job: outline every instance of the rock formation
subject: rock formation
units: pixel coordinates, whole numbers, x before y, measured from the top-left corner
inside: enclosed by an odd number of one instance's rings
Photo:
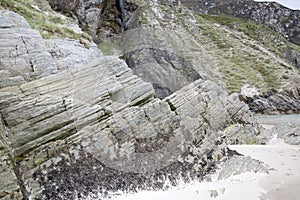
[[[261,135],[263,135],[263,137],[268,136],[276,135],[279,138],[283,139],[285,143],[286,143],[294,145],[299,145],[300,143],[300,119],[298,115],[261,115],[257,117],[257,118],[260,124],[269,127],[263,131]]]
[[[101,43],[101,39],[114,37],[119,48],[117,56],[104,56],[94,43],[83,45],[80,41],[68,39],[43,39],[39,32],[32,30],[24,18],[13,12],[0,10],[0,184],[0,199],[80,199],[87,196],[99,195],[104,196],[119,190],[130,191],[165,188],[176,184],[178,180],[201,180],[205,174],[209,172],[225,157],[230,157],[234,154],[227,149],[227,144],[256,143],[264,142],[259,135],[261,131],[251,111],[269,113],[299,112],[299,70],[298,63],[299,51],[295,48],[285,52],[285,57],[294,62],[294,68],[273,50],[240,32],[209,20],[181,5],[180,1],[157,1],[129,0],[125,2],[125,17],[126,25],[129,29],[121,33],[116,11],[112,5],[103,5],[103,1],[87,0],[68,0],[64,1],[48,0],[53,9],[78,20],[82,29],[92,34],[94,40]],[[265,171],[258,162],[242,157],[235,157],[231,162],[240,164],[249,163],[257,170]],[[224,89],[224,85],[231,93],[246,83],[256,86],[258,90],[229,94]],[[286,49],[292,45],[280,37],[279,42]],[[298,39],[289,34],[289,40]],[[298,130],[295,125],[290,130]],[[287,138],[298,137],[293,134]],[[225,170],[224,177],[230,169]]]
[[[247,138],[255,138],[259,132],[248,106],[240,101],[237,94],[228,95],[220,86],[211,80],[203,79],[196,80],[200,75],[187,65],[183,67],[175,62],[181,58],[169,52],[149,49],[148,53],[157,57],[157,53],[164,56],[166,66],[171,66],[176,70],[182,70],[187,80],[179,87],[173,89],[172,94],[162,99],[157,99],[153,86],[135,75],[125,62],[114,56],[103,56],[101,52],[91,44],[91,49],[84,49],[83,45],[73,40],[60,39],[44,41],[36,31],[32,31],[23,18],[11,12],[0,10],[0,30],[2,42],[0,44],[5,53],[1,54],[1,69],[8,75],[1,79],[1,83],[5,82],[7,77],[11,77],[11,84],[2,84],[0,91],[0,110],[1,114],[0,133],[0,177],[5,177],[5,180],[0,179],[0,197],[7,199],[73,199],[88,195],[99,193],[105,195],[107,191],[113,192],[118,190],[133,191],[139,188],[155,188],[167,187],[167,183],[174,185],[179,178],[186,180],[199,179],[207,172],[223,157],[227,155],[226,143],[247,142]],[[244,131],[246,138],[227,130],[233,125]],[[20,77],[21,81],[13,81],[13,77]],[[136,53],[131,48],[128,54]]]
[[[240,99],[248,104],[250,108],[253,112],[264,114],[299,114],[300,112],[300,103],[299,88],[294,86],[289,86],[291,87],[284,90],[283,90],[275,92],[269,92],[264,94],[259,92],[250,94],[251,93],[243,93],[243,89],[240,98]]]

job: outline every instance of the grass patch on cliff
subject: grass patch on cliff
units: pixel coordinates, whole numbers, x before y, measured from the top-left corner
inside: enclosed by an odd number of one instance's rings
[[[217,68],[221,73],[222,82],[224,82],[229,93],[235,92],[239,92],[242,86],[246,83],[257,87],[263,90],[272,90],[278,88],[287,78],[283,77],[281,71],[287,70],[283,63],[276,60],[271,56],[280,51],[277,47],[272,46],[273,50],[265,47],[260,38],[268,38],[271,33],[269,29],[265,30],[265,26],[256,24],[247,20],[236,19],[218,16],[202,15],[197,15],[199,29],[201,33],[198,37],[201,42],[210,55],[215,59]]]
[[[221,73],[222,82],[224,82],[229,93],[235,92],[239,92],[241,87],[246,83],[257,87],[264,91],[277,89],[286,82],[288,81],[287,75],[283,76],[284,72],[288,71],[290,75],[296,73],[294,68],[278,57],[283,58],[283,53],[284,49],[290,48],[294,45],[284,39],[283,37],[264,25],[255,24],[255,23],[248,20],[232,18],[225,16],[215,16],[198,14],[197,17],[200,34],[197,36],[210,56],[215,59],[215,63],[218,69]]]
[[[69,23],[71,23],[68,18],[60,15],[53,11],[49,5],[45,0],[0,0],[0,6],[5,9],[13,11],[24,17],[34,30],[35,29],[39,31],[43,38],[47,39],[52,38],[67,38],[79,40],[84,44],[86,44],[93,39],[86,33],[80,33],[69,27]]]
[[[101,42],[99,45],[98,43],[98,48],[101,49],[101,50],[105,56],[111,55],[113,54],[113,50],[115,46],[115,44],[113,42],[109,41],[105,41]]]
[[[223,15],[219,16],[207,15],[199,15],[209,21],[224,25],[232,29],[237,31],[242,32],[249,37],[261,43],[262,44],[272,52],[281,57],[283,57],[282,55],[286,49],[294,49],[300,52],[300,47],[289,42],[283,37],[278,33],[266,25],[260,24],[258,24],[250,20],[230,17],[230,16]]]

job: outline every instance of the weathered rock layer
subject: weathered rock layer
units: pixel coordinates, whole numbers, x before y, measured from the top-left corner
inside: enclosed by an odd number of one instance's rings
[[[144,81],[133,73],[126,63],[116,57],[107,57],[94,47],[83,51],[83,46],[73,40],[42,40],[38,33],[33,36],[26,35],[29,42],[38,38],[39,47],[33,48],[50,59],[49,63],[44,59],[45,65],[39,70],[28,71],[26,66],[30,67],[31,59],[38,54],[27,52],[23,54],[15,54],[16,60],[29,57],[28,62],[13,65],[17,72],[17,76],[23,77],[45,70],[45,72],[24,81],[3,85],[0,90],[1,134],[0,153],[1,177],[6,176],[5,185],[1,179],[0,195],[6,199],[17,199],[22,197],[26,199],[72,199],[107,191],[126,190],[134,190],[138,188],[159,188],[167,183],[176,184],[176,180],[181,177],[186,180],[200,178],[206,172],[221,158],[226,155],[226,143],[245,142],[244,138],[237,134],[235,130],[242,130],[247,137],[254,137],[259,133],[255,126],[255,121],[247,105],[239,100],[236,94],[230,96],[217,84],[209,80],[198,80],[174,89],[173,94],[161,100],[155,97],[155,92],[151,84]],[[18,22],[9,17],[15,14],[1,10],[0,33],[18,30],[26,25],[26,29],[19,33],[5,35],[10,44],[0,43],[0,48],[9,52],[21,42],[22,35],[31,31],[22,18],[18,16]],[[11,70],[12,66],[1,61],[1,69]],[[193,74],[189,75],[190,68],[185,66],[186,74],[194,81]],[[233,131],[227,130],[232,126],[240,127]],[[165,59],[171,58],[176,61],[170,54],[166,53]],[[3,55],[1,59],[11,60]],[[17,37],[18,41],[10,39]],[[50,70],[53,65],[54,73]]]

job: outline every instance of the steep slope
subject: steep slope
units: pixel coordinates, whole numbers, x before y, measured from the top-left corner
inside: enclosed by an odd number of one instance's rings
[[[290,62],[294,66],[298,68],[300,67],[300,52],[299,48],[300,40],[299,36],[300,24],[299,18],[300,18],[300,10],[292,10],[274,2],[256,2],[252,0],[248,0],[236,1],[232,0],[228,1],[221,1],[217,0],[209,1],[204,0],[198,1],[189,0],[185,0],[181,2],[191,9],[197,12],[204,14],[219,15],[219,21],[230,23],[231,29],[233,24],[222,18],[228,19],[228,16],[248,20],[254,21],[258,24],[263,24],[269,27],[275,31],[283,37],[281,38],[276,37],[275,41],[272,37],[272,34],[268,33],[264,37],[268,36],[272,38],[272,40],[268,39],[265,41],[260,41],[269,48],[274,46],[280,49],[280,53],[279,56],[284,58]],[[288,48],[280,47],[280,43],[286,43],[283,38],[297,45],[288,45]],[[259,26],[257,31],[264,29],[263,26]],[[263,34],[255,34],[256,37]],[[233,28],[240,29],[237,26]],[[246,30],[244,28],[242,31]]]
[[[261,24],[266,24],[293,43],[300,45],[300,10],[292,10],[281,5],[275,2],[256,2],[253,0],[202,0],[198,1],[192,0],[183,0],[182,3],[188,7],[194,10],[205,14],[220,15],[227,15],[239,18],[249,19]]]
[[[103,45],[102,39],[108,41],[119,51],[112,51],[118,56],[104,56],[94,43],[82,40],[87,36],[80,31],[66,35],[54,26],[49,30],[47,12],[52,17],[64,17],[51,10],[48,4],[44,1],[5,0],[0,2],[3,7],[9,8],[25,16],[29,23],[41,33],[35,32],[21,16],[8,11],[0,10],[1,87],[0,92],[0,163],[1,167],[0,176],[7,179],[0,179],[0,197],[7,199],[50,199],[75,199],[90,195],[105,195],[109,192],[164,188],[175,184],[180,179],[187,181],[193,179],[200,180],[223,158],[232,154],[226,149],[226,144],[239,143],[255,143],[262,142],[258,136],[260,129],[257,125],[247,104],[239,100],[241,98],[259,112],[300,112],[299,83],[299,68],[282,54],[291,49],[297,57],[298,46],[290,43],[272,30],[248,21],[227,17],[210,16],[192,12],[178,1],[132,0],[126,2],[127,20],[128,31],[120,33],[111,7],[106,13],[110,18],[101,18],[96,22],[93,13],[101,12],[102,1],[48,1],[68,15],[77,18],[83,28],[93,34],[94,40]],[[68,37],[74,39],[44,39],[54,37]],[[66,26],[64,20],[59,20],[60,26]],[[249,94],[248,89],[254,89],[254,95]],[[228,96],[223,87],[232,94]],[[243,89],[246,83],[251,87]],[[242,89],[242,95],[235,94]],[[35,14],[28,18],[28,13]]]
[[[254,109],[259,103],[254,105],[253,110],[260,112],[299,112],[299,75],[298,60],[299,46],[290,43],[276,32],[265,26],[256,24],[250,21],[226,17],[216,17],[194,13],[186,8],[176,1],[153,1],[149,2],[133,0],[129,2],[139,5],[137,19],[139,24],[123,34],[121,42],[122,56],[135,73],[147,81],[153,83],[157,96],[163,98],[174,91],[175,86],[180,87],[185,82],[172,79],[179,73],[188,80],[190,76],[186,76],[186,70],[191,74],[199,74],[198,78],[214,80],[225,87],[229,93],[238,92],[246,84],[256,87],[260,96],[264,99],[263,109]],[[266,98],[270,96],[274,97],[272,103]],[[290,54],[294,54],[291,60],[286,59]],[[278,95],[277,91],[289,91]],[[185,66],[183,71],[177,66]],[[256,100],[251,97],[247,102]],[[284,104],[285,99],[289,99],[288,103]],[[285,106],[293,101],[292,106]],[[290,93],[297,94],[290,97]]]
[[[0,42],[2,52],[15,52],[15,47],[21,43],[20,38],[26,38],[26,46],[34,46],[36,51],[23,51],[12,55],[17,59],[30,61],[13,65],[20,77],[26,77],[28,73],[33,78],[3,86],[0,90],[0,163],[1,167],[0,176],[7,179],[0,179],[0,197],[6,199],[75,199],[90,195],[105,195],[109,192],[115,192],[119,190],[132,191],[139,189],[154,189],[168,187],[168,184],[175,185],[180,178],[186,181],[193,179],[201,180],[204,174],[212,170],[215,164],[222,158],[230,155],[226,147],[226,143],[249,143],[258,142],[259,129],[247,105],[240,101],[237,94],[229,96],[220,86],[209,80],[197,80],[180,88],[171,95],[161,100],[155,97],[155,92],[151,84],[144,81],[133,73],[124,61],[114,56],[104,56],[95,46],[87,49],[77,41],[66,39],[44,40],[36,31],[32,31],[24,19],[14,13],[0,10],[0,27],[1,39],[10,43]],[[46,71],[51,65],[56,70],[54,74],[44,73],[33,76],[41,70],[36,70],[34,60],[41,53],[51,60],[39,66]],[[0,67],[10,72],[10,76],[14,77],[9,66],[1,64]],[[1,60],[10,60],[9,54],[2,54]],[[33,71],[27,72],[28,64],[33,63]]]
[[[300,47],[289,43],[285,38],[263,25],[259,25],[247,20],[243,20],[222,16],[199,15],[188,10],[177,1],[136,1],[132,0],[124,2],[128,31],[118,36],[118,24],[116,15],[105,15],[116,12],[110,4],[102,16],[97,17],[103,8],[102,2],[86,1],[62,1],[48,0],[53,8],[68,15],[76,16],[83,28],[93,35],[94,39],[105,54],[115,54],[123,58],[136,74],[144,80],[153,84],[157,97],[163,98],[171,94],[185,85],[197,79],[212,80],[224,86],[228,92],[239,92],[244,84],[254,86],[260,91],[262,96],[278,91],[299,87],[299,63]],[[272,10],[278,19],[282,19],[280,13],[284,10],[294,13],[286,8]],[[184,5],[191,5],[191,1],[183,1]],[[202,1],[193,4],[204,6]],[[217,8],[218,3],[212,4]],[[89,26],[92,30],[84,28]],[[266,4],[258,4],[262,6]]]

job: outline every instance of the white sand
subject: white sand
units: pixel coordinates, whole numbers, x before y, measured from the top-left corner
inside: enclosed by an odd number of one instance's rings
[[[236,150],[244,155],[248,155],[255,159],[260,160],[267,164],[269,169],[269,175],[259,178],[259,184],[258,186],[269,192],[265,195],[261,195],[261,199],[268,200],[266,199],[275,200],[295,200],[300,199],[300,147],[285,144],[282,140],[275,138],[271,140],[269,145],[261,146],[262,145],[244,146],[241,145],[237,146],[230,146],[230,148]]]
[[[230,146],[230,149],[236,150],[244,155],[248,155],[255,159],[262,161],[267,165],[270,172],[269,174],[255,173],[249,172],[239,175],[233,176],[225,180],[217,180],[217,174],[213,175],[211,182],[195,182],[188,184],[181,184],[166,191],[143,191],[133,194],[123,194],[116,196],[110,199],[117,200],[199,200],[212,199],[235,200],[253,200],[257,199],[270,200],[300,200],[300,146],[293,146],[285,144],[280,140],[274,137],[268,145],[238,145]],[[212,198],[212,195],[217,192],[217,196]]]

